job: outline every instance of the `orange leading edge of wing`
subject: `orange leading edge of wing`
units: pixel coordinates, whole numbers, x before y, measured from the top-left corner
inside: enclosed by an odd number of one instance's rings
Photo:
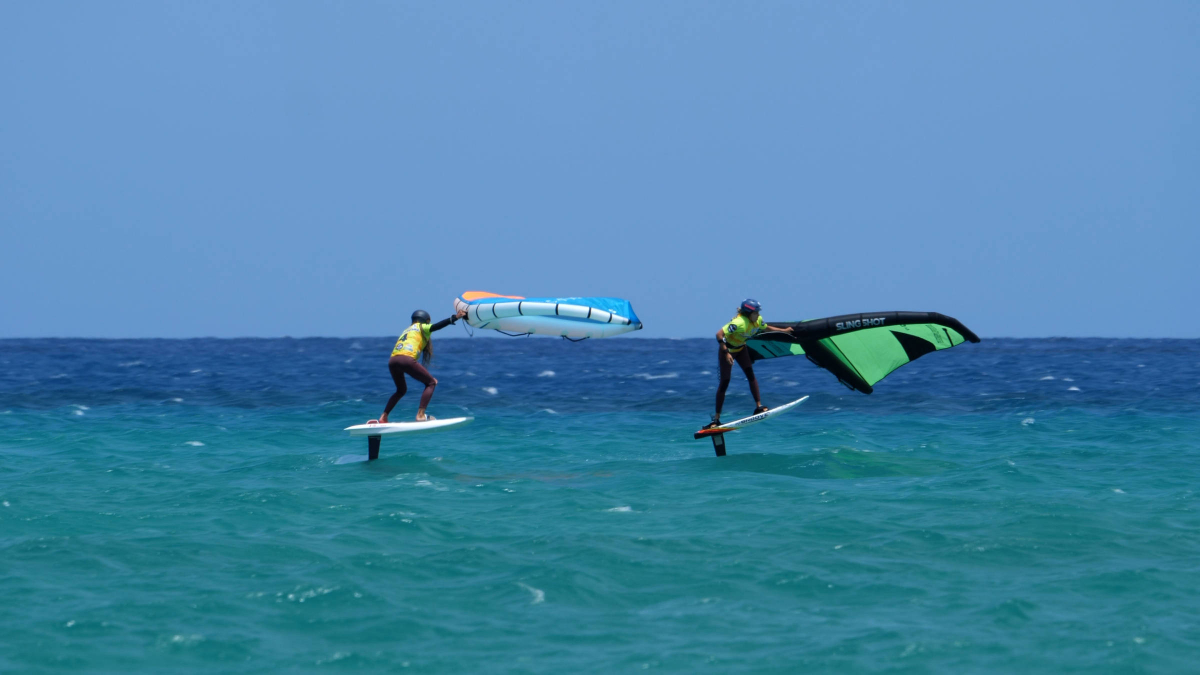
[[[522,296],[512,296],[495,294],[486,292],[474,291],[467,291],[462,294],[462,299],[468,302],[488,298],[499,298],[523,300],[526,299]]]

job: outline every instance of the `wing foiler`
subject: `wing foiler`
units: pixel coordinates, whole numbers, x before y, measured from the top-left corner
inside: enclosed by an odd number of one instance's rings
[[[913,312],[897,311],[845,315],[798,322],[771,322],[778,327],[793,328],[792,332],[762,332],[746,342],[753,360],[799,355],[803,355],[818,366],[830,371],[847,387],[868,394],[872,393],[874,385],[896,369],[926,354],[956,346],[966,342],[978,343],[981,339],[956,319],[934,312]]]
[[[549,297],[529,298],[470,291],[455,300],[455,310],[465,310],[467,324],[475,328],[492,329],[512,335],[533,334],[559,336],[573,340],[606,337],[641,329],[642,325],[629,302],[619,298],[587,297]]]

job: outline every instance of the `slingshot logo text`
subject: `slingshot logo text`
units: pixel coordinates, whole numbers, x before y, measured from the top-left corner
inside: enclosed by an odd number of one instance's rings
[[[869,327],[882,326],[887,319],[881,317],[879,318],[872,318],[841,322],[835,324],[837,330],[841,331]]]

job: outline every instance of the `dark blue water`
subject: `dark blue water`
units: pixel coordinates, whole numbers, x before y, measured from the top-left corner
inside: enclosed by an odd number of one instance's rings
[[[888,377],[871,396],[854,393],[800,358],[758,364],[766,404],[812,395],[806,403],[777,419],[728,436],[729,457],[715,458],[710,443],[690,438],[711,412],[716,358],[711,340],[446,339],[437,336],[434,374],[442,381],[429,412],[442,417],[473,415],[472,425],[443,433],[385,441],[378,462],[337,463],[366,450],[340,430],[378,415],[392,388],[385,363],[395,337],[345,340],[3,340],[0,350],[0,671],[236,671],[604,672],[647,669],[674,672],[939,672],[1189,672],[1200,647],[1200,527],[1195,490],[1200,481],[1200,340],[991,340],[927,356]],[[743,379],[735,372],[725,419],[753,408]],[[413,415],[420,387],[413,386],[392,421]]]

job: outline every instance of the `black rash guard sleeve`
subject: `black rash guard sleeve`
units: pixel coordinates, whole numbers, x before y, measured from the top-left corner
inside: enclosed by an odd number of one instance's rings
[[[458,316],[452,316],[431,325],[430,330],[432,333],[453,324],[457,322]]]

